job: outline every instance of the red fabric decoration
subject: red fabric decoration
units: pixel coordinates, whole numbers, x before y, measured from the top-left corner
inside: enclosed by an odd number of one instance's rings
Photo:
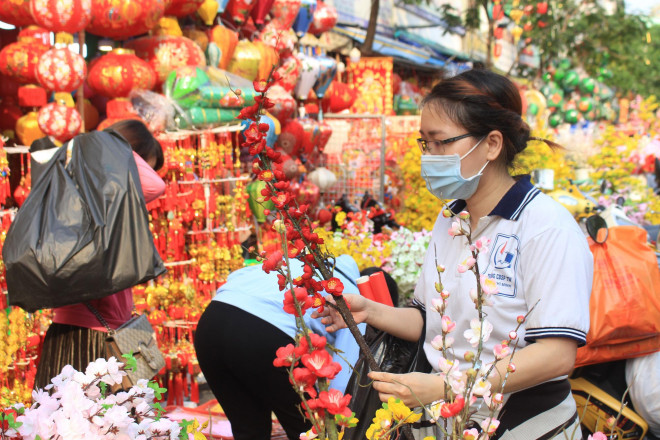
[[[197,11],[204,1],[205,0],[170,0],[169,4],[165,11],[165,15],[170,16],[182,17],[188,15],[192,14]]]
[[[41,107],[47,104],[47,97],[46,90],[41,87],[36,86],[32,85],[23,86],[18,89],[18,101],[20,106],[27,107]]]

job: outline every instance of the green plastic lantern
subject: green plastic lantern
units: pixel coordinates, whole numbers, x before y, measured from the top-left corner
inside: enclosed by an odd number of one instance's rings
[[[605,101],[609,101],[610,100],[614,97],[614,93],[612,89],[603,84],[600,84],[598,90],[598,96],[601,100]]]
[[[250,183],[246,186],[246,190],[249,197],[248,202],[250,209],[258,222],[263,224],[266,220],[266,215],[264,211],[267,209],[271,211],[274,207],[273,201],[263,201],[263,196],[260,191],[266,187],[266,182],[259,180],[257,180]]]
[[[578,106],[577,106],[579,111],[584,114],[585,113],[590,112],[593,108],[593,100],[587,97],[583,97],[579,99]]]
[[[559,68],[555,71],[554,76],[554,81],[558,82],[556,83],[561,83],[564,78],[565,78],[566,72],[564,69]]]
[[[594,91],[596,84],[595,80],[593,78],[589,77],[585,77],[580,81],[579,86],[581,92],[585,94],[592,94]]]
[[[527,108],[527,113],[532,116],[536,116],[538,114],[539,110],[539,108],[537,104],[535,103],[529,103],[528,107]]]
[[[552,79],[553,78],[551,73],[549,72],[545,72],[542,77],[544,82],[549,83]]]
[[[601,67],[599,70],[599,76],[600,76],[606,79],[611,79],[613,76],[613,72],[609,69],[605,67]]]
[[[562,120],[562,116],[558,113],[553,113],[549,118],[549,123],[552,128],[556,128],[557,127],[561,124]]]
[[[568,59],[564,58],[559,61],[559,68],[565,70],[567,70],[571,68],[571,61]]]
[[[195,105],[199,98],[199,90],[201,86],[208,84],[211,81],[205,71],[198,67],[194,66],[183,66],[172,72],[168,75],[163,87],[165,95],[177,102],[181,106],[185,108],[189,108]]]
[[[575,109],[569,109],[565,114],[564,119],[567,123],[574,124],[578,123],[579,117],[579,112]]]
[[[564,89],[567,90],[572,90],[578,85],[579,81],[579,77],[578,73],[574,70],[571,70],[567,71],[565,76],[561,82]]]
[[[555,108],[561,108],[564,103],[564,94],[562,90],[558,89],[554,91],[553,91],[551,95],[549,96],[547,101],[548,103],[548,108],[552,109]]]

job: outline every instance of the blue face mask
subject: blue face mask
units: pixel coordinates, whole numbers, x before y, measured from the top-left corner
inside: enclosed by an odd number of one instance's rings
[[[439,199],[468,199],[476,192],[480,178],[484,169],[488,165],[489,161],[485,164],[477,174],[467,179],[461,177],[461,160],[469,155],[483,141],[484,137],[462,157],[456,154],[452,155],[422,155],[421,160],[421,173],[426,182],[428,190]]]

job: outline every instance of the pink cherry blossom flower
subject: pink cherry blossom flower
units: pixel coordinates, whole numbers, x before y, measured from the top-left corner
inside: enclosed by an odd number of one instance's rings
[[[496,281],[484,275],[480,275],[480,282],[482,289],[483,292],[487,295],[492,295],[497,293],[498,291]]]
[[[607,436],[603,433],[599,431],[591,435],[588,436],[588,440],[607,440]]]
[[[488,252],[488,248],[491,242],[489,238],[485,237],[481,237],[481,238],[475,241],[474,245],[476,249],[480,252]]]
[[[475,428],[470,428],[472,429],[467,429],[463,431],[463,440],[477,440],[479,436],[479,431]]]
[[[433,307],[436,311],[440,313],[445,305],[445,303],[443,299],[439,298],[433,298],[431,301],[431,303]]]
[[[441,350],[443,349],[443,344],[442,335],[437,335],[432,339],[431,344],[431,346],[435,349],[440,351]]]
[[[452,361],[447,359],[443,357],[441,357],[439,361],[439,370],[446,374],[447,373],[452,369],[457,370],[459,369],[459,362],[458,360],[454,360]]]
[[[491,384],[490,382],[482,377],[477,380],[474,385],[472,391],[474,395],[479,396],[484,396],[485,394],[490,392]]]
[[[446,315],[445,315],[441,317],[442,330],[445,334],[446,333],[453,331],[456,326],[456,323],[452,321],[450,317]]]
[[[500,423],[499,420],[494,419],[490,418],[488,418],[482,422],[481,426],[484,432],[485,432],[489,435],[493,435],[497,429]]]
[[[495,346],[493,350],[495,355],[495,358],[498,360],[502,359],[510,354],[511,351],[509,345],[499,344],[495,345]]]
[[[479,340],[482,339],[484,342],[488,340],[493,329],[493,326],[488,321],[484,319],[483,324],[480,322],[478,318],[473,318],[470,323],[471,328],[465,331],[463,335],[474,348],[479,344]]]
[[[450,236],[454,237],[457,236],[463,235],[463,232],[460,223],[457,221],[453,221],[451,227],[448,232]]]
[[[468,258],[458,265],[458,272],[460,273],[464,273],[471,269],[472,269],[476,262],[476,259],[470,256]]]
[[[446,336],[445,339],[445,344],[446,348],[450,348],[453,344],[454,342],[454,338],[450,336]]]

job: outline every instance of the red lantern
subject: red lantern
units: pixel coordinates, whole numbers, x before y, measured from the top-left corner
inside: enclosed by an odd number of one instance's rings
[[[170,16],[182,17],[188,15],[192,14],[197,11],[204,1],[205,0],[170,0],[169,4],[166,8],[165,15]]]
[[[294,119],[289,121],[283,128],[277,140],[277,146],[290,155],[296,156],[302,147],[304,133],[304,129],[299,121]]]
[[[295,33],[291,28],[279,28],[274,20],[265,25],[258,38],[265,43],[277,49],[282,55],[291,53],[295,47],[297,40]]]
[[[53,102],[41,108],[38,114],[38,123],[41,130],[48,135],[53,137],[62,142],[69,140],[79,133],[82,125],[82,119],[79,113],[73,108],[57,103]]]
[[[238,43],[238,33],[222,25],[217,25],[210,30],[209,35],[209,39],[216,44],[221,51],[221,58],[218,67],[225,70],[227,69],[232,58],[235,49]]]
[[[503,37],[503,33],[504,29],[502,27],[496,26],[493,32],[495,39],[500,39]]]
[[[280,123],[283,128],[287,121],[292,117],[296,107],[296,102],[290,93],[289,93],[282,87],[278,85],[272,85],[267,92],[267,96],[274,105],[269,111]]]
[[[45,28],[38,26],[34,25],[30,25],[22,29],[18,34],[17,40],[21,40],[25,41],[36,40],[42,44],[46,46],[50,46],[50,39],[51,35],[49,30]]]
[[[319,0],[317,2],[316,9],[313,15],[313,19],[307,32],[317,36],[332,29],[336,24],[338,20],[338,16],[337,11],[334,6],[330,6]]]
[[[266,16],[271,9],[274,2],[274,0],[256,0],[256,4],[251,11],[251,16],[255,24],[262,25],[266,22],[264,20]]]
[[[320,134],[318,143],[317,148],[320,154],[322,153],[332,135],[333,131],[331,126],[327,122],[323,121],[319,122],[320,128]]]
[[[34,24],[34,20],[30,12],[29,3],[30,5],[30,0],[16,0],[10,1],[4,0],[6,1],[0,1],[0,21],[12,24],[18,27],[21,27]]]
[[[327,91],[322,100],[322,107],[324,112],[332,112],[334,113],[342,111],[351,107],[357,98],[357,94],[356,90],[346,84],[335,81],[333,81]]]
[[[502,19],[504,15],[504,12],[500,2],[498,2],[493,5],[492,12],[492,19],[496,21]]]
[[[493,54],[496,58],[501,56],[502,52],[502,47],[499,43],[495,43],[493,51]]]
[[[92,0],[92,11],[94,12],[90,23],[87,28],[89,32],[100,36],[118,39],[123,39],[145,33],[156,25],[164,13],[165,5],[164,0]]]
[[[89,72],[88,78],[88,82],[92,89],[104,96],[112,98],[127,97],[132,89],[153,89],[156,79],[156,75],[153,69],[148,63],[134,55],[133,51],[125,49],[115,49],[110,53],[99,58],[92,66]]]
[[[543,15],[547,13],[548,9],[548,3],[546,2],[540,2],[536,4],[536,7],[537,13]]]
[[[12,77],[21,83],[36,83],[36,67],[40,57],[49,49],[35,40],[30,39],[20,38],[18,42],[10,44],[0,51],[0,72],[5,75]]]
[[[66,48],[58,48],[50,50],[41,56],[38,63],[36,71],[37,78],[40,84],[49,90],[59,92],[71,92],[79,87],[82,83],[86,75],[87,71],[85,60],[79,55]]]
[[[533,26],[531,22],[527,22],[523,27],[523,30],[526,32],[530,32],[533,28]]]
[[[301,61],[293,55],[290,55],[282,59],[282,61],[276,72],[280,75],[280,79],[276,83],[284,88],[287,92],[292,93],[299,79],[302,67]]]
[[[92,4],[91,0],[30,0],[30,11],[36,23],[54,32],[61,32],[74,33],[83,30],[89,23],[92,17]]]
[[[149,37],[144,37],[126,42],[125,47],[135,50],[136,55],[149,63],[156,73],[156,84],[160,84],[164,82],[169,73],[179,67],[190,65],[191,66],[206,66],[206,62],[205,55],[197,44],[193,41],[185,37],[163,36],[153,36]]]
[[[237,24],[241,25],[246,22],[248,17],[256,2],[255,0],[229,0],[224,12],[225,17],[229,18]]]
[[[290,29],[297,16],[301,6],[302,0],[275,0],[271,9],[272,21],[279,29]]]

